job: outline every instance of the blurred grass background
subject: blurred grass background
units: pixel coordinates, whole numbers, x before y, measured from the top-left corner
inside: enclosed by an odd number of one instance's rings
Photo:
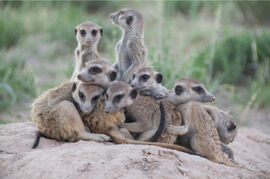
[[[57,85],[71,77],[74,65],[73,52],[76,46],[76,40],[74,36],[74,27],[84,21],[89,20],[98,24],[104,28],[104,34],[99,45],[99,50],[103,56],[114,62],[115,58],[114,46],[121,36],[121,31],[116,26],[111,24],[107,14],[126,7],[135,8],[143,14],[145,22],[145,43],[148,49],[148,58],[156,69],[165,76],[164,86],[171,88],[176,80],[182,77],[193,77],[203,82],[209,90],[217,96],[217,105],[226,109],[233,110],[233,114],[239,119],[239,123],[248,123],[249,119],[245,119],[250,111],[269,111],[270,99],[269,69],[270,63],[270,16],[269,12],[270,2],[264,1],[170,1],[129,2],[119,1],[91,1],[73,2],[67,1],[57,2],[53,1],[31,2],[27,1],[7,2],[0,1],[0,8],[0,122],[5,123],[9,122],[30,120],[29,111],[32,100],[44,91]]]

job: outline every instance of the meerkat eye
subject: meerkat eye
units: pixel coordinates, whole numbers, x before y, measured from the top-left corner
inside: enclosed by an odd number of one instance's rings
[[[124,96],[124,94],[120,94],[120,95],[115,96],[113,100],[114,105],[115,103],[119,103]]]
[[[85,95],[81,92],[79,92],[79,96],[82,101],[85,100]]]
[[[122,11],[120,11],[119,14],[120,15],[124,14],[124,12]]]
[[[203,88],[202,88],[199,86],[195,87],[192,88],[192,89],[199,94],[203,93],[204,92]]]
[[[140,79],[140,80],[145,82],[146,81],[150,78],[150,76],[146,74],[145,74],[141,76]]]
[[[178,85],[175,87],[175,93],[176,95],[180,95],[184,90],[184,88],[182,86]]]
[[[91,102],[92,104],[96,103],[96,102],[99,98],[101,96],[97,95],[96,96],[92,98]]]
[[[81,37],[82,35],[84,37],[86,35],[86,31],[84,30],[80,30]]]
[[[97,32],[97,30],[92,30],[91,33],[94,37],[96,36]]]
[[[96,67],[93,67],[89,68],[88,73],[94,75],[102,72],[102,69],[98,67],[94,66]]]

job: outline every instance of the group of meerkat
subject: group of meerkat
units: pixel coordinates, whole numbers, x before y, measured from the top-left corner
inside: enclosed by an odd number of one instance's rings
[[[143,41],[144,31],[143,17],[140,12],[132,9],[123,9],[110,15],[111,21],[122,29],[122,37],[116,45],[116,63],[112,65],[101,57],[96,48],[103,33],[103,29],[98,25],[89,21],[82,23],[75,28],[75,34],[78,45],[75,51],[75,67],[71,80],[45,92],[34,101],[31,113],[33,121],[38,129],[37,136],[33,148],[37,147],[41,136],[62,141],[75,142],[79,140],[90,140],[102,142],[109,141],[119,144],[140,144],[153,145],[177,150],[196,155],[202,156],[212,161],[235,167],[240,167],[234,160],[233,151],[226,145],[234,140],[238,129],[232,116],[216,107],[205,104],[214,101],[215,97],[207,91],[203,84],[191,78],[183,78],[176,82],[173,88],[169,90],[162,86],[163,76],[152,68],[147,61],[147,51]]]

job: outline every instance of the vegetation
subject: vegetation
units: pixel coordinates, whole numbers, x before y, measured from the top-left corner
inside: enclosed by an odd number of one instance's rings
[[[115,56],[114,47],[122,32],[108,20],[108,14],[121,8],[128,7],[139,9],[144,14],[145,20],[145,43],[148,48],[148,57],[154,67],[163,74],[165,78],[164,85],[171,88],[176,80],[181,77],[190,76],[202,81],[212,91],[225,90],[229,87],[235,89],[235,93],[231,94],[232,101],[244,105],[251,101],[253,107],[265,107],[270,105],[269,81],[270,49],[270,31],[266,28],[270,18],[266,9],[268,2],[241,2],[237,1],[223,2],[190,1],[142,2],[135,3],[110,1],[98,2],[56,2],[52,1],[38,2],[19,1],[21,2],[0,2],[0,106],[0,110],[5,111],[20,100],[30,99],[41,92],[62,82],[63,78],[68,79],[72,72],[74,64],[72,55],[76,44],[74,33],[74,27],[80,23],[87,20],[93,21],[104,28],[104,34],[99,45],[99,50],[104,57],[114,62]],[[28,67],[29,58],[34,58],[37,64],[48,64],[45,69],[42,65],[31,73]],[[42,80],[42,75],[46,72],[50,80]],[[64,67],[54,67],[64,62]],[[47,81],[45,85],[43,81]]]

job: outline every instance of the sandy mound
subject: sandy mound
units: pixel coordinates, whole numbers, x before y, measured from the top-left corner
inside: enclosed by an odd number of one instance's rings
[[[138,145],[117,145],[110,143],[101,143],[80,141],[76,143],[67,143],[41,138],[39,147],[33,151],[31,148],[35,134],[35,126],[31,123],[16,123],[0,126],[0,178],[40,178],[131,178],[214,178],[270,178],[270,137],[262,133],[252,129],[240,129],[239,133],[234,142],[228,145],[235,151],[235,158],[237,162],[255,171],[253,172],[243,169],[229,167],[221,164],[217,164],[200,157],[190,155],[177,151],[150,146]]]

